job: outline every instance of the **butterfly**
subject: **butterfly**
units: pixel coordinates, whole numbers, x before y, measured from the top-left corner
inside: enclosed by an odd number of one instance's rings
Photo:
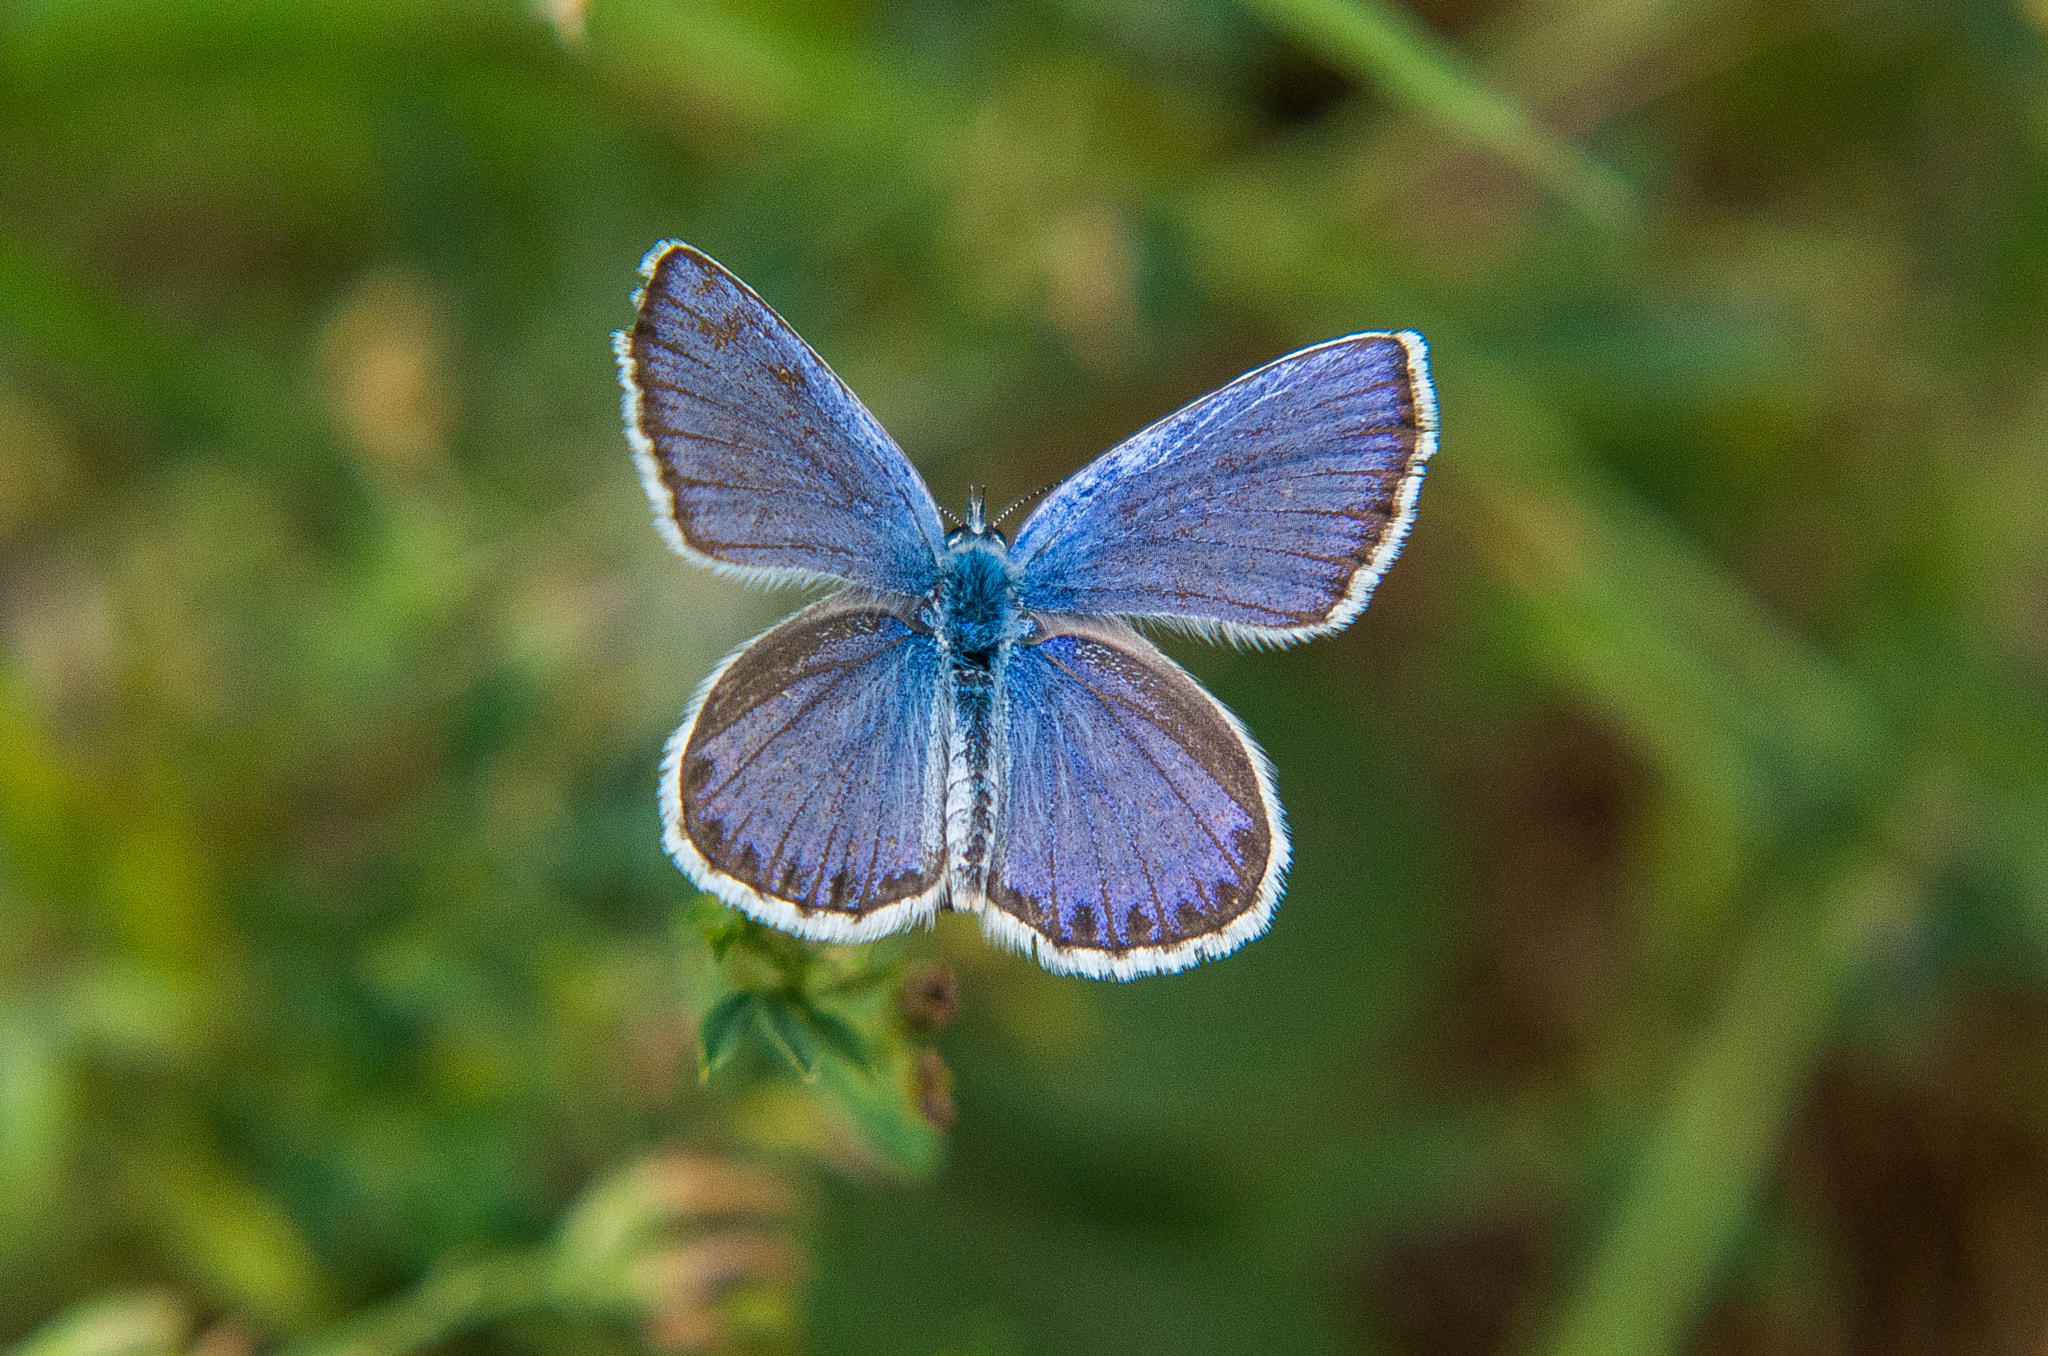
[[[1242,643],[1284,644],[1336,631],[1357,617],[1402,544],[1438,434],[1424,341],[1415,332],[1351,334],[1274,360],[1142,430],[1052,490],[1008,543],[974,493],[963,525],[949,531],[919,474],[869,411],[788,324],[732,273],[690,245],[665,241],[645,257],[633,328],[614,335],[627,431],[659,531],[682,557],[754,583],[828,582],[837,590],[732,652],[704,681],[667,748],[659,779],[665,848],[698,887],[755,918],[814,941],[869,941],[951,910],[979,913],[985,934],[1059,972],[1122,979],[1177,970],[1229,952],[1269,927],[1290,855],[1269,763],[1238,719],[1132,625],[1159,624]]]

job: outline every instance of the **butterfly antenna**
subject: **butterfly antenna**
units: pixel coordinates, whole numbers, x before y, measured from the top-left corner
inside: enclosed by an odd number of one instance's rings
[[[990,527],[999,526],[1002,521],[1024,504],[1047,493],[1053,486],[1047,485],[1019,497],[1002,510],[990,523]]]
[[[962,523],[958,515],[949,510],[942,504],[936,504],[937,509],[951,527],[960,527]]]
[[[987,525],[984,520],[984,487],[970,485],[967,521],[967,528],[971,534],[978,535],[984,531]]]

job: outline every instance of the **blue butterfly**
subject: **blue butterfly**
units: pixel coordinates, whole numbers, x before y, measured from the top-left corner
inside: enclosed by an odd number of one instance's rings
[[[1283,644],[1339,630],[1357,616],[1400,548],[1437,435],[1424,341],[1414,332],[1353,334],[1274,360],[1138,433],[1053,490],[1008,545],[974,495],[964,525],[948,533],[921,477],[856,396],[757,294],[701,251],[669,241],[646,256],[634,327],[615,336],[627,429],[660,532],[683,557],[756,583],[828,581],[839,589],[728,655],[703,684],[667,748],[660,784],[666,849],[696,885],[751,916],[812,940],[864,942],[931,919],[942,907],[980,914],[986,934],[1060,972],[1123,979],[1178,970],[1236,948],[1269,926],[1290,852],[1268,761],[1234,715],[1129,624],[1138,619],[1253,644]]]

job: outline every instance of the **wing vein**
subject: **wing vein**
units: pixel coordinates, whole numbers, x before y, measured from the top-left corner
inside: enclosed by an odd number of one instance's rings
[[[1131,737],[1130,741],[1159,774],[1162,782],[1169,788],[1225,859],[1229,861],[1233,855],[1217,836],[1174,780],[1157,761],[1141,741]],[[1108,710],[1112,701],[1129,709],[1171,742],[1177,743],[1170,733],[1131,703],[1102,692],[1057,657],[1048,655],[1046,659],[1071,677]],[[1117,724],[1115,712],[1111,710],[1112,721]],[[1229,797],[1233,804],[1237,803],[1234,797]]]
[[[794,724],[851,677],[857,665],[871,660],[874,656],[867,656],[860,660],[837,661],[819,666],[820,670],[833,669],[839,670],[826,685],[807,699],[801,699],[795,711],[778,726],[766,734],[758,746],[746,755],[730,774],[711,794],[721,793],[767,751],[768,747],[782,738]],[[765,703],[757,703],[742,714],[749,714]],[[736,720],[721,730],[721,734],[738,724]]]

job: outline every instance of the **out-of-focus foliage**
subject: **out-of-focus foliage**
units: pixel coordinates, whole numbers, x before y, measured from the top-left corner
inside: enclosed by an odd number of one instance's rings
[[[2048,1319],[2048,16],[2042,0],[1010,0],[333,0],[11,0],[0,12],[0,1333],[23,1356],[390,1356],[445,1347],[571,1356],[662,1350],[1657,1353],[2039,1351]],[[1433,341],[1445,435],[1412,542],[1363,621],[1336,639],[1259,655],[1173,643],[1272,752],[1297,839],[1292,885],[1273,934],[1221,963],[1125,987],[1057,979],[984,946],[966,921],[864,950],[802,947],[702,901],[658,852],[652,774],[661,741],[716,656],[794,604],[697,573],[662,553],[621,438],[609,348],[644,249],[669,235],[706,247],[780,307],[893,429],[946,502],[1028,493],[1190,396],[1288,348],[1359,328],[1419,327]]]

